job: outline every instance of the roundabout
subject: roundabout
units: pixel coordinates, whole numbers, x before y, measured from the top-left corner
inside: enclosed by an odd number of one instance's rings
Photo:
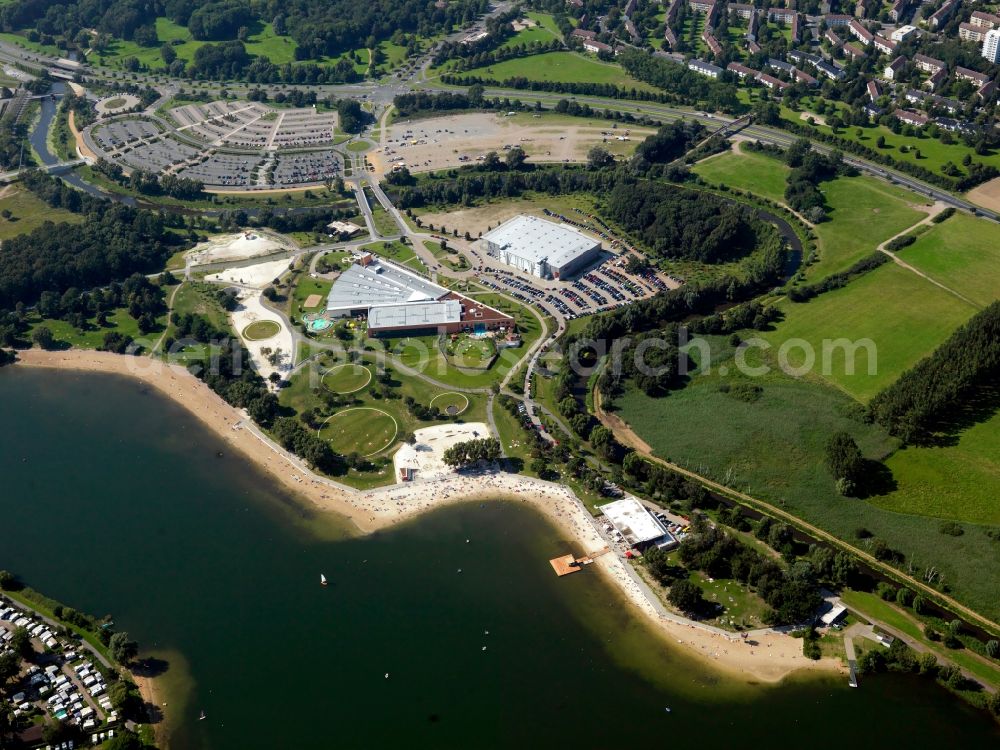
[[[321,382],[324,388],[333,393],[340,395],[346,395],[362,390],[372,381],[372,372],[367,366],[351,363],[333,366],[322,375]]]
[[[117,94],[99,100],[95,105],[95,109],[101,116],[110,116],[126,112],[141,104],[140,100],[137,96],[130,94]]]
[[[449,416],[457,416],[465,412],[469,405],[468,397],[463,394],[456,392],[446,392],[437,395],[430,401],[429,406],[432,407],[436,406],[442,414]]]
[[[398,434],[398,425],[394,417],[382,410],[372,407],[356,407],[343,410],[327,418],[317,431],[317,436],[327,442],[334,451],[343,455],[358,453],[367,458],[382,452],[394,443]]]

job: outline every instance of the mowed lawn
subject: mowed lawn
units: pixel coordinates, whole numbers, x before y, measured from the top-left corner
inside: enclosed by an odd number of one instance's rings
[[[969,522],[1000,525],[1000,411],[990,418],[969,427],[957,435],[957,444],[939,447],[908,447],[895,454],[886,462],[898,485],[896,491],[873,500],[878,506],[904,513],[916,513]]]
[[[900,258],[937,281],[984,306],[1000,298],[1000,226],[959,212],[940,224],[934,225],[911,246],[900,251]]]
[[[79,223],[83,221],[83,216],[60,208],[52,208],[29,191],[14,187],[0,196],[0,211],[10,211],[9,218],[0,217],[0,241],[31,232],[47,221],[58,223]]]
[[[693,171],[708,182],[726,185],[748,191],[774,201],[783,202],[789,168],[779,160],[767,155],[748,151],[738,152],[730,152],[713,156],[695,165]]]
[[[462,75],[478,76],[502,81],[514,77],[522,77],[529,80],[574,83],[616,84],[628,88],[634,88],[642,90],[652,90],[650,86],[630,77],[618,66],[612,63],[607,63],[573,52],[563,51],[547,53],[509,60],[469,71]]]
[[[778,303],[785,317],[774,330],[763,334],[775,352],[786,346],[788,364],[793,368],[802,367],[807,359],[801,344],[808,344],[815,356],[815,366],[810,370],[864,403],[922,358],[930,354],[959,326],[975,314],[976,308],[934,285],[916,274],[893,263],[889,263],[856,279],[843,288],[822,294],[806,303],[794,303],[786,299]],[[843,350],[835,349],[825,358],[823,352],[824,343],[846,338],[852,342],[869,339],[874,348],[870,358],[868,347],[857,348],[852,374]]]
[[[819,259],[807,272],[810,281],[818,281],[831,274],[845,270],[858,260],[876,250],[878,245],[923,219],[927,215],[913,206],[924,203],[918,195],[867,176],[840,178],[820,184],[827,203],[829,220],[816,226],[816,233],[819,238]]]

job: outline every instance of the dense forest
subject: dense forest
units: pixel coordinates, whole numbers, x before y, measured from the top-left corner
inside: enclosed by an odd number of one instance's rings
[[[876,396],[868,406],[875,420],[893,434],[907,442],[918,442],[931,438],[934,431],[944,423],[963,418],[967,409],[975,410],[970,401],[984,388],[993,387],[1000,372],[1000,302],[994,302],[956,331],[930,356],[922,360]]]
[[[296,56],[299,60],[319,59],[363,47],[370,48],[400,32],[430,36],[470,23],[488,10],[488,0],[453,0],[440,4],[423,0],[377,0],[361,3],[350,0],[266,0],[220,0],[213,2],[198,0],[13,0],[0,8],[0,26],[5,32],[34,28],[41,34],[73,40],[92,29],[102,34],[151,46],[159,45],[152,19],[162,16],[188,29],[196,40],[219,42],[243,41],[248,30],[270,22],[276,33],[290,36],[297,43]]]
[[[5,241],[0,258],[0,309],[8,309],[19,303],[34,304],[45,291],[61,293],[72,287],[88,288],[103,285],[128,276],[134,272],[159,271],[171,251],[165,240],[162,221],[154,215],[113,203],[100,213],[88,214],[83,224],[47,223],[30,233]]]
[[[751,224],[753,212],[750,208],[703,193],[660,183],[642,181],[636,182],[619,181],[605,198],[606,215],[638,238],[656,257],[695,260],[707,263],[720,263],[743,257],[754,250],[757,239]]]

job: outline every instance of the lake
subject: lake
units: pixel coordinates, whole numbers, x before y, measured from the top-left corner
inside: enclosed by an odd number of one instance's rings
[[[558,532],[533,511],[513,503],[477,503],[451,507],[370,537],[355,537],[337,518],[309,515],[175,404],[122,377],[14,368],[0,369],[0,465],[2,469],[0,563],[39,591],[95,615],[113,614],[116,625],[165,662],[166,715],[175,748],[407,748],[608,747],[651,742],[701,748],[816,744],[996,747],[1000,737],[996,724],[926,680],[891,675],[865,678],[855,691],[839,676],[798,678],[778,687],[746,686],[721,677],[653,635],[593,571],[558,580],[546,560],[570,549]],[[331,580],[327,588],[318,585],[321,572]]]

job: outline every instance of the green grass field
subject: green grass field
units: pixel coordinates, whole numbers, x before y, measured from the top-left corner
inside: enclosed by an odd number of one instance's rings
[[[893,263],[889,263],[854,280],[845,287],[821,295],[806,303],[794,303],[786,299],[778,304],[785,318],[774,330],[763,334],[776,353],[781,346],[791,346],[793,338],[809,343],[815,356],[814,373],[861,401],[867,401],[918,361],[931,353],[960,325],[977,312],[975,308],[913,273]],[[823,358],[823,342],[844,338],[854,343],[868,338],[874,347],[873,354],[865,347],[857,348],[853,375],[849,371],[843,350],[833,350],[830,356]],[[797,346],[788,350],[788,364],[794,368],[800,367],[805,361],[803,350]]]
[[[9,219],[0,215],[0,241],[7,240],[19,235],[28,233],[39,227],[47,221],[58,223],[79,223],[83,221],[82,216],[60,208],[52,208],[28,190],[13,187],[0,200],[0,211],[10,211]]]
[[[939,224],[934,225],[911,246],[900,251],[900,258],[929,276],[980,305],[986,306],[1000,297],[1000,229],[994,223],[959,213]]]
[[[364,456],[370,456],[381,452],[389,447],[394,441],[398,432],[398,427],[394,418],[385,412],[373,407],[356,407],[343,410],[330,417],[318,431],[319,437],[329,442],[334,451],[344,455],[356,452]]]
[[[322,385],[332,392],[340,394],[354,393],[365,387],[372,379],[371,370],[366,366],[358,364],[345,364],[335,366],[326,372],[322,377]]]
[[[926,215],[912,206],[925,202],[915,194],[867,176],[840,178],[822,183],[820,187],[826,198],[829,220],[816,226],[815,231],[819,241],[818,259],[806,270],[810,281],[816,281],[847,268],[861,258],[875,250],[879,244],[921,220]],[[709,182],[726,184],[783,203],[788,167],[777,158],[764,154],[745,151],[739,154],[732,152],[712,157],[695,166],[694,172]]]
[[[867,176],[837,178],[819,185],[827,201],[829,221],[817,225],[816,233],[819,238],[819,260],[808,269],[809,280],[816,281],[843,270],[875,250],[879,244],[923,219],[927,215],[911,206],[925,202],[917,195]]]
[[[965,429],[956,438],[955,444],[937,447],[909,446],[890,457],[886,463],[899,486],[894,492],[872,500],[881,507],[903,513],[914,513],[974,523],[1000,525],[1000,411],[990,418]]]
[[[529,80],[574,83],[604,83],[642,90],[653,90],[649,85],[631,78],[618,66],[612,63],[607,63],[573,52],[564,51],[547,53],[509,60],[492,65],[467,71],[465,75],[485,77],[502,81],[512,77],[523,77]]]
[[[751,191],[755,194],[771,200],[783,203],[787,176],[790,169],[777,159],[763,154],[746,151],[739,153],[731,151],[710,157],[694,166],[693,171],[708,182],[722,184]]]
[[[141,344],[146,351],[152,348],[167,322],[167,315],[157,318],[158,331],[148,334],[140,334],[138,326],[138,322],[128,314],[127,310],[120,308],[109,313],[107,326],[98,326],[93,320],[89,321],[85,329],[81,331],[63,320],[43,319],[37,316],[28,317],[29,330],[25,336],[29,340],[34,330],[41,326],[47,327],[52,333],[57,344],[62,348],[95,349],[103,344],[104,336],[110,332],[117,332],[131,337]]]
[[[434,397],[428,405],[437,407],[441,412],[452,416],[456,416],[463,413],[469,407],[469,400],[467,396],[461,393],[453,392],[443,392]]]
[[[259,341],[271,338],[279,333],[281,328],[277,322],[269,320],[259,320],[249,325],[243,330],[242,334],[245,339],[252,341]]]
[[[816,379],[792,378],[776,369],[752,382],[763,387],[760,399],[749,404],[719,390],[719,365],[728,366],[733,384],[746,377],[734,374],[732,351],[724,341],[713,340],[713,375],[694,375],[687,387],[656,400],[632,389],[615,401],[620,414],[651,447],[656,455],[726,485],[772,503],[862,548],[867,543],[856,538],[857,529],[866,528],[918,566],[935,565],[943,573],[953,595],[991,617],[1000,616],[1000,604],[995,593],[1000,586],[999,547],[982,526],[965,525],[965,534],[957,538],[939,532],[940,519],[885,507],[892,494],[866,500],[839,496],[825,463],[825,446],[831,434],[843,429],[855,438],[866,457],[879,460],[892,452],[897,444],[876,426],[866,424],[857,415],[857,405],[846,395]],[[888,462],[904,494],[909,480],[902,470],[898,478],[894,455]],[[760,354],[752,352],[746,357],[750,365],[760,364]],[[986,498],[989,490],[982,490],[978,496]],[[984,454],[995,441],[982,447]]]

